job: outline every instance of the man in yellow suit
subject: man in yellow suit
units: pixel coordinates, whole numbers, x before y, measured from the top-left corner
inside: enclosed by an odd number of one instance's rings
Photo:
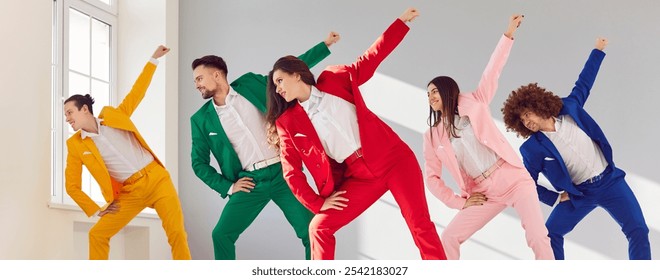
[[[92,107],[94,100],[90,95],[73,95],[64,102],[64,113],[67,121],[76,132],[67,141],[68,154],[65,175],[67,192],[88,216],[97,215],[101,217],[89,232],[89,259],[108,259],[110,238],[118,232],[146,207],[153,207],[160,217],[170,245],[173,259],[191,259],[184,225],[183,214],[177,194],[168,172],[137,130],[130,117],[144,97],[158,63],[157,59],[169,52],[169,48],[160,45],[156,50],[129,92],[118,107],[107,106],[102,109],[98,118],[94,117]],[[81,176],[83,163],[98,183],[107,204],[100,208],[81,188]]]

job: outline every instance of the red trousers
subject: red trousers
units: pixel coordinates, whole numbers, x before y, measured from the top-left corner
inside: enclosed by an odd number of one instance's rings
[[[401,157],[384,176],[375,177],[365,163],[364,159],[360,158],[347,165],[347,169],[344,175],[345,179],[337,191],[347,191],[342,196],[348,198],[347,206],[341,210],[330,209],[322,211],[313,218],[309,225],[312,259],[334,259],[336,242],[334,236],[335,232],[356,218],[383,195],[388,189],[392,193],[411,232],[414,241],[419,250],[422,259],[447,259],[435,226],[430,219],[421,169],[414,155],[410,152]]]

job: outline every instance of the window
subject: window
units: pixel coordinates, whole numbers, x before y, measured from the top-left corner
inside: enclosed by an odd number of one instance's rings
[[[98,114],[103,106],[112,105],[117,103],[116,84],[116,21],[116,0],[53,0],[53,18],[52,35],[53,39],[52,68],[52,118],[51,131],[52,157],[52,174],[51,203],[70,205],[77,205],[66,193],[64,183],[64,169],[66,165],[66,141],[74,132],[65,121],[62,109],[64,100],[74,94],[90,94],[95,98],[94,113]],[[97,183],[87,170],[83,167],[82,182],[82,190],[101,205],[105,203]]]

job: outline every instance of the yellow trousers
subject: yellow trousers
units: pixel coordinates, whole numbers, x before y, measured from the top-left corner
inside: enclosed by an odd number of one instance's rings
[[[183,215],[179,199],[168,172],[161,166],[157,164],[152,164],[146,168],[146,174],[134,182],[124,185],[118,198],[120,208],[118,212],[104,215],[91,229],[89,233],[89,259],[108,259],[110,238],[118,232],[146,207],[153,207],[162,221],[162,225],[166,233],[171,249],[173,259],[187,260],[191,259],[184,223]]]

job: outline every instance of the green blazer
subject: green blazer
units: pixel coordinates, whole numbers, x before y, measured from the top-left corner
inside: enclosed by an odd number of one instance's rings
[[[231,185],[239,179],[238,174],[242,169],[242,165],[219,120],[211,99],[198,110],[191,118],[192,149],[191,153],[192,167],[196,175],[206,184],[225,198]],[[265,114],[267,109],[266,98],[267,76],[249,72],[234,80],[230,85],[236,92],[244,97],[258,109]],[[328,56],[330,52],[325,43],[321,42],[303,54],[298,57],[311,68]],[[210,152],[214,156],[220,167],[220,172],[210,165]]]

